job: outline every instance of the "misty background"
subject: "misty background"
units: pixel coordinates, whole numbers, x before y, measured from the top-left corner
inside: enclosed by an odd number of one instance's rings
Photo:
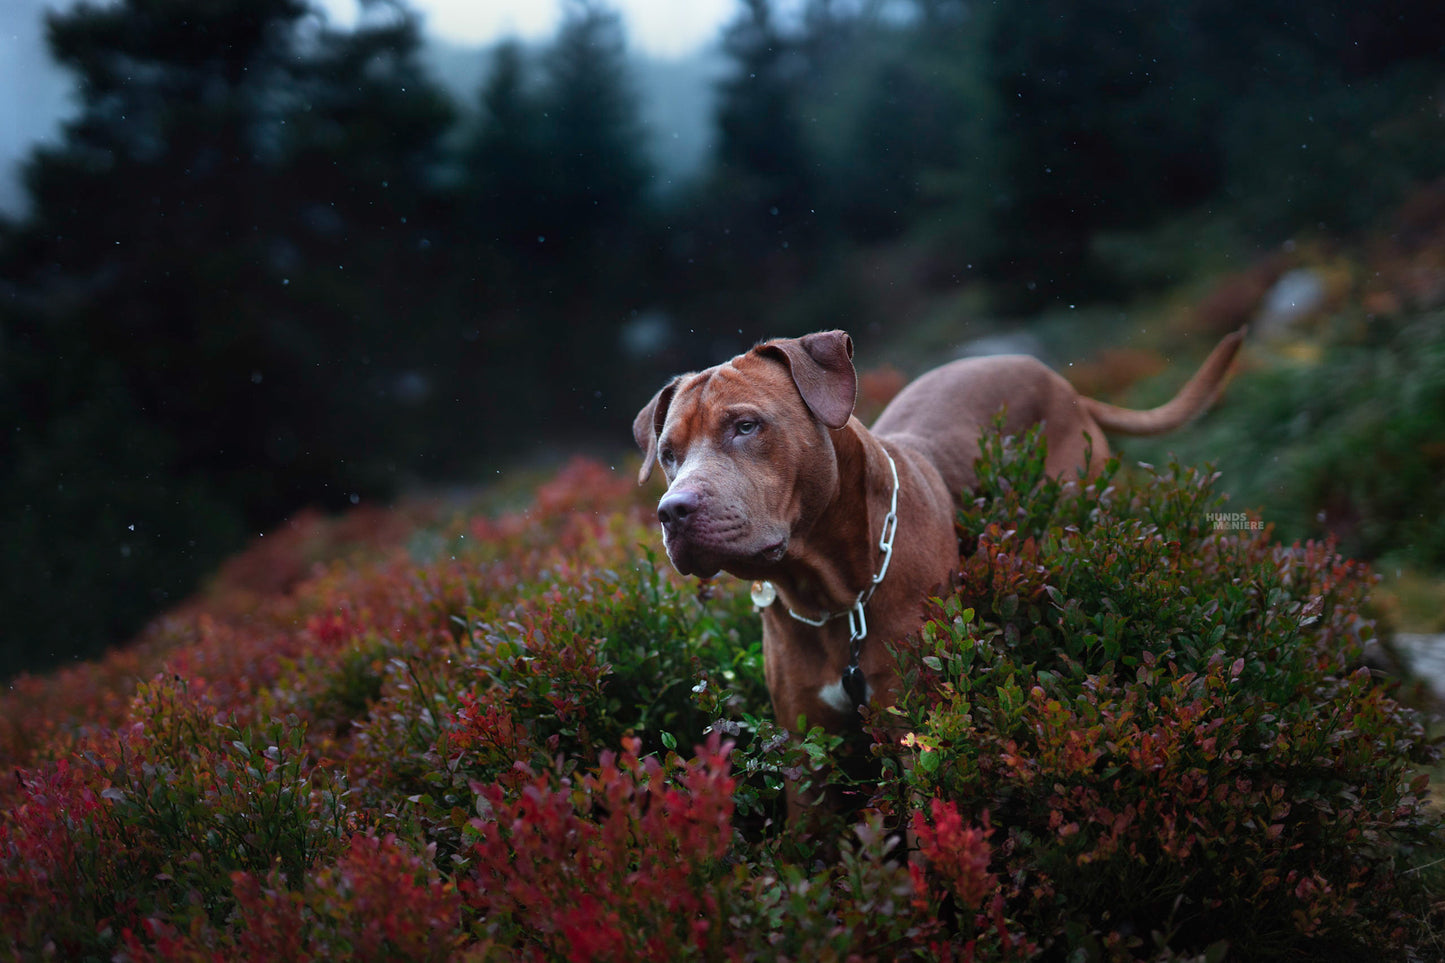
[[[1165,355],[1201,350],[1240,316],[1225,310],[1169,332],[1138,322],[1137,304],[1231,272],[1259,279],[1252,306],[1289,267],[1280,252],[1366,237],[1403,205],[1425,207],[1444,171],[1445,23],[1435,2],[1261,2],[1237,10],[1201,1],[1135,8],[1101,2],[998,0],[740,0],[714,43],[683,59],[637,55],[619,16],[603,2],[569,0],[553,37],[472,48],[427,37],[404,2],[371,3],[355,24],[338,25],[302,0],[128,0],[53,9],[38,0],[9,0],[0,10],[0,456],[0,677],[92,655],[133,635],[153,615],[191,593],[226,555],[307,505],[335,511],[416,491],[480,484],[504,469],[577,450],[621,454],[632,416],[668,374],[716,362],[764,337],[844,326],[868,357],[911,370],[990,336],[1067,361],[1143,337]],[[1429,296],[1404,307],[1401,322],[1439,327]],[[1299,495],[1302,534],[1325,510]],[[1430,541],[1422,564],[1445,561]]]
[[[62,135],[63,121],[73,116],[79,78],[56,62],[45,43],[45,12],[66,9],[64,0],[12,0],[0,9],[0,211],[15,217],[28,211],[21,168],[36,145],[57,146]],[[699,172],[712,140],[711,113],[716,82],[726,71],[726,62],[714,44],[685,55],[660,56],[629,49],[629,61],[650,157],[664,181],[681,183]],[[459,111],[474,111],[480,107],[475,96],[491,67],[495,42],[468,43],[423,32],[417,53],[422,68],[453,98]]]

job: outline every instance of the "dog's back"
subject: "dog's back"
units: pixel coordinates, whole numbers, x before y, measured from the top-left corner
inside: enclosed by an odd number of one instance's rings
[[[1078,394],[1069,382],[1038,359],[1025,355],[1004,355],[957,360],[928,371],[906,386],[878,417],[871,429],[875,434],[919,451],[936,467],[955,499],[974,486],[978,440],[1001,410],[1005,413],[1004,432],[1015,435],[1041,422],[1048,447],[1047,470],[1058,477],[1085,468],[1096,473],[1110,453],[1104,431],[1136,435],[1165,433],[1186,423],[1211,405],[1244,338],[1244,329],[1225,336],[1195,374],[1167,404],[1145,411],[1117,407]]]

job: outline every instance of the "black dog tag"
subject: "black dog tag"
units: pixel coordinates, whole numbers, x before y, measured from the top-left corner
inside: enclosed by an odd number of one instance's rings
[[[854,664],[846,668],[841,681],[843,690],[852,701],[856,707],[861,707],[867,703],[867,688],[865,676],[858,665]]]

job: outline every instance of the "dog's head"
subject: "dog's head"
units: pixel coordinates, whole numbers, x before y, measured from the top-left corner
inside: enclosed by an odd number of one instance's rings
[[[841,330],[765,342],[721,365],[672,379],[640,411],[633,424],[634,438],[645,455],[638,483],[648,480],[656,463],[661,466],[669,485],[657,508],[668,555],[679,572],[708,577],[723,569],[742,578],[761,578],[785,556],[791,539],[807,530],[838,489],[838,473],[830,432],[848,424],[856,400],[857,384],[851,338]]]

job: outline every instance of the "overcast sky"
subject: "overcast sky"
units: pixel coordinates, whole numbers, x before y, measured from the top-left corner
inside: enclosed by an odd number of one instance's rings
[[[528,40],[543,40],[554,32],[566,0],[409,0],[409,6],[425,17],[425,30],[437,37],[464,44],[488,43],[509,35]],[[722,26],[740,8],[740,0],[611,0],[606,4],[619,11],[624,19],[631,47],[657,57],[682,57],[713,41]],[[357,15],[358,0],[315,0],[337,24],[351,24]]]
[[[43,10],[72,6],[75,0],[0,0],[0,212],[17,212],[22,204],[16,166],[36,142],[54,141],[61,116],[69,111],[70,79],[47,58],[41,21]],[[423,16],[427,34],[460,46],[482,46],[508,36],[539,42],[553,35],[567,0],[408,0],[408,5]],[[741,0],[603,0],[622,14],[631,50],[665,59],[684,57],[714,43],[723,25],[737,15]],[[313,0],[337,26],[352,26],[358,14],[358,0]]]

